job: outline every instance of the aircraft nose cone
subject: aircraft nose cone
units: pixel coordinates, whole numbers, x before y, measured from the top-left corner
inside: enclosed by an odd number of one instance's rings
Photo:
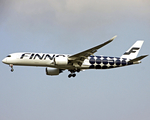
[[[2,61],[3,63],[7,63],[7,59],[5,57]]]

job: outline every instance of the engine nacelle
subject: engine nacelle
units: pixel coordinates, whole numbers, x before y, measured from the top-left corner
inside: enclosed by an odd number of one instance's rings
[[[68,63],[68,58],[64,56],[56,56],[54,60],[55,65],[67,65]]]
[[[57,68],[53,68],[47,67],[46,70],[46,75],[58,75],[63,71]]]

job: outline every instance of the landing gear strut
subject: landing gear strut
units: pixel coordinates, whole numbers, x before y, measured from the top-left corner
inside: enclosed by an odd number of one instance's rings
[[[11,70],[12,73],[14,71],[13,66],[13,64],[10,64]]]

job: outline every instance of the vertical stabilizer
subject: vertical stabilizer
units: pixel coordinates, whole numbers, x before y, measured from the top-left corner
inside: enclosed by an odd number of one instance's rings
[[[121,58],[133,59],[136,58],[139,52],[144,41],[140,40],[138,41],[136,41],[131,48],[122,55]]]

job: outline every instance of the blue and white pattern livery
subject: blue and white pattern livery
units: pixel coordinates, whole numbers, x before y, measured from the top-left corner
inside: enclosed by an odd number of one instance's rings
[[[102,56],[90,56],[89,64],[90,62],[91,66],[88,68],[93,69],[108,69],[118,67],[129,65],[134,64],[132,63],[128,63],[127,59],[125,58],[114,57]]]

